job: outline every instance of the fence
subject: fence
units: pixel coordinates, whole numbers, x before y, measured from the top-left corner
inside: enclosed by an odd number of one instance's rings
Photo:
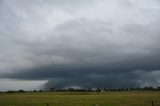
[[[152,101],[152,106],[160,106],[160,102],[156,102]]]
[[[73,103],[75,104],[67,103],[33,103],[19,104],[18,103],[14,104],[0,104],[0,106],[160,106],[160,101],[159,103],[157,102],[152,101],[151,103],[146,105],[147,104],[140,104],[136,103],[130,104],[117,104],[111,103],[113,104],[103,103],[98,103],[94,104],[90,103],[75,103],[77,104]]]

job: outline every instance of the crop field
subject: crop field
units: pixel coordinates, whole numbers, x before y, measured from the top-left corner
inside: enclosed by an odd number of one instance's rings
[[[0,93],[0,106],[160,106],[160,92],[158,91],[147,91],[149,92],[141,91],[136,91],[138,92],[130,91],[123,91],[119,92],[102,92],[97,94],[96,92],[83,92],[85,93],[79,92],[51,92],[31,93]],[[153,100],[153,104],[152,102]]]

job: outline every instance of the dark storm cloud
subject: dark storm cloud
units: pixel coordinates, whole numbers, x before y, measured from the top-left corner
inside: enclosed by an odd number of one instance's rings
[[[158,78],[160,67],[160,54],[159,56],[160,48],[159,44],[160,36],[160,23],[159,19],[160,15],[160,2],[157,0],[112,0],[95,0],[92,2],[88,0],[84,0],[80,1],[76,0],[49,0],[45,2],[40,0],[38,1],[33,1],[29,0],[23,2],[19,0],[6,0],[0,2],[0,50],[0,77],[3,78],[25,80],[48,80],[44,88],[49,89],[50,87],[61,88],[70,87],[74,86],[87,88],[92,87],[120,87],[143,86],[156,86],[160,85],[160,79]]]

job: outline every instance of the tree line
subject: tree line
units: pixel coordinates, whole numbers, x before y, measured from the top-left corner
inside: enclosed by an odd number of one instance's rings
[[[160,87],[159,86],[155,88],[150,86],[151,87],[137,87],[123,88],[95,88],[81,89],[70,88],[66,89],[58,89],[52,88],[48,91],[53,92],[100,92],[115,91],[160,91]]]
[[[24,89],[19,90],[15,91],[17,90],[10,90],[5,92],[8,93],[15,93],[19,92],[17,93],[33,92],[101,92],[116,91],[160,91],[160,86],[156,87],[157,88],[153,87],[149,86],[150,87],[142,87],[144,88],[140,87],[136,87],[124,88],[90,88],[86,89],[80,88],[82,89],[69,88],[65,89],[59,88],[60,89],[54,88],[50,88],[50,90],[41,90],[43,89],[29,91],[22,90]]]

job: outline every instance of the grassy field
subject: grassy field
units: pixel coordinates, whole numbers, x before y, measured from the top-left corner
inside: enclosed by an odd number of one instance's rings
[[[98,93],[80,93],[76,92],[56,93],[47,92],[37,93],[0,93],[0,106],[152,106],[152,101],[154,101],[154,106],[159,106],[155,104],[159,103],[160,105],[160,92],[156,91],[151,92],[143,92],[141,91],[137,92],[129,91],[127,92],[105,92],[97,94]]]

